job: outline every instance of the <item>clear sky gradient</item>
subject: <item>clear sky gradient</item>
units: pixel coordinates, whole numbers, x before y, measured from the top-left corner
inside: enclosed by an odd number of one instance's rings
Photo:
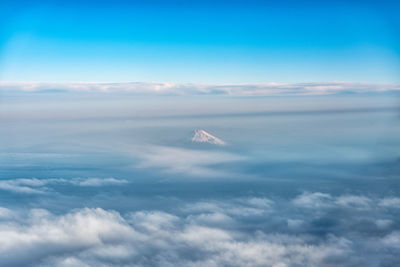
[[[400,82],[400,4],[387,1],[183,1],[33,1],[0,1],[0,80],[6,81],[105,82],[151,81],[168,82],[222,83],[310,82],[329,81]]]

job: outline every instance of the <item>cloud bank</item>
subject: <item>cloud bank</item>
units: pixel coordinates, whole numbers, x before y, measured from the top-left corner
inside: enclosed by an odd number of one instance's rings
[[[245,197],[222,200],[210,200],[192,203],[183,203],[172,211],[152,210],[141,210],[121,214],[116,211],[97,208],[84,208],[57,215],[42,209],[32,209],[23,212],[13,211],[6,208],[0,208],[0,263],[4,266],[278,266],[395,266],[400,250],[400,234],[396,227],[398,220],[395,213],[389,213],[384,209],[379,209],[382,200],[353,195],[333,196],[318,192],[306,192],[289,201],[259,197]],[[329,216],[334,210],[336,214],[349,213],[345,220],[338,222],[336,217]],[[309,199],[326,204],[314,206],[310,211]],[[325,234],[317,231],[322,227],[331,230]],[[388,219],[376,220],[380,216]],[[370,227],[370,231],[365,231],[364,227]],[[327,216],[331,218],[329,223]]]
[[[200,95],[204,94],[209,95],[254,96],[304,95],[325,95],[347,93],[369,93],[396,92],[400,91],[400,84],[394,83],[375,83],[353,82],[344,82],[340,81],[326,82],[294,83],[293,84],[283,83],[251,84],[221,84],[217,85],[209,84],[188,84],[152,82],[109,83],[62,83],[40,82],[6,82],[4,81],[0,83],[0,91],[9,91],[13,92],[17,91],[32,92],[59,91],[82,92],[121,92],[139,94],[172,95]]]

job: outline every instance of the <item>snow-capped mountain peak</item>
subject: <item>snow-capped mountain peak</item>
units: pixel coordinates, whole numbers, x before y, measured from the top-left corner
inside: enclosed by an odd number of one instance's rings
[[[203,143],[208,143],[222,146],[227,144],[226,143],[226,142],[212,135],[204,130],[200,129],[196,129],[192,138],[192,142]]]

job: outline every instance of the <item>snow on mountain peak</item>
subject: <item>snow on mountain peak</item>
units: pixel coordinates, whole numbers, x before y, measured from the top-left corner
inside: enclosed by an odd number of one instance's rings
[[[203,143],[208,143],[222,146],[227,144],[226,143],[226,142],[212,135],[204,130],[200,129],[196,129],[198,130],[195,130],[194,135],[192,138],[192,142]]]

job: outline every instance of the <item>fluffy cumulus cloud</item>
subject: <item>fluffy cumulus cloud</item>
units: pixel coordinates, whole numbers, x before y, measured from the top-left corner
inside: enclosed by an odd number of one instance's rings
[[[13,192],[17,193],[38,194],[45,193],[49,191],[49,187],[48,186],[60,184],[68,184],[76,186],[87,186],[92,187],[108,185],[118,185],[128,183],[128,181],[123,179],[107,178],[75,178],[71,179],[55,178],[43,179],[29,178],[31,179],[23,178],[18,179],[0,180],[0,190],[4,190]]]
[[[400,84],[365,83],[357,82],[338,82],[310,83],[301,83],[289,84],[279,83],[257,84],[221,84],[217,85],[209,84],[189,84],[167,83],[148,83],[142,82],[120,83],[51,83],[29,82],[0,82],[0,91],[25,91],[29,92],[42,91],[65,91],[98,92],[129,92],[139,94],[170,94],[174,95],[207,94],[219,94],[243,96],[294,95],[320,95],[344,93],[383,92],[400,90]]]
[[[396,227],[399,221],[395,213],[388,213],[386,208],[380,208],[379,200],[349,195],[334,197],[318,193],[305,193],[290,200],[273,199],[253,196],[221,200],[210,200],[183,204],[172,211],[150,210],[139,210],[121,214],[116,211],[97,208],[84,208],[57,215],[42,209],[33,209],[26,211],[13,211],[6,208],[0,209],[0,265],[5,266],[370,266],[395,266],[400,252],[400,234]],[[310,206],[305,198],[329,201],[331,205],[319,205],[314,207],[322,212],[308,212]],[[346,212],[346,219],[335,224],[327,222],[326,215],[331,214],[333,209],[338,216]],[[317,231],[322,223],[330,231],[323,233]],[[364,230],[353,226],[363,221]],[[375,227],[374,230],[365,231],[365,227]],[[377,221],[375,217],[387,217]]]
[[[60,216],[55,216],[46,212],[38,212],[32,211],[26,223],[22,225],[9,222],[0,226],[0,246],[1,254],[0,259],[3,264],[14,266],[25,266],[31,264],[38,266],[175,266],[286,266],[297,264],[315,266],[328,261],[332,258],[344,257],[349,253],[349,241],[332,237],[320,244],[312,244],[305,238],[283,235],[271,235],[260,233],[244,235],[236,231],[201,225],[191,219],[190,221],[162,212],[136,212],[125,218],[116,212],[99,209],[85,209],[73,212]]]

